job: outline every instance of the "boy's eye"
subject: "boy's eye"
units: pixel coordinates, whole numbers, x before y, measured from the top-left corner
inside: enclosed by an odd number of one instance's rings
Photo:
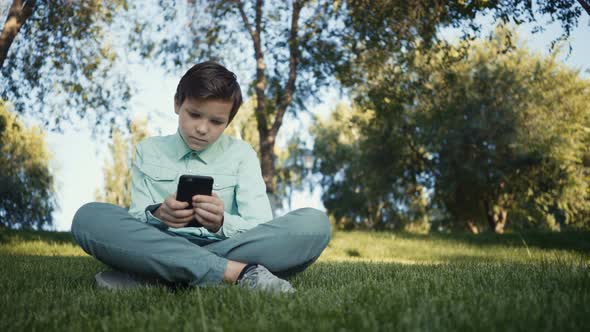
[[[189,113],[191,117],[195,118],[199,118],[201,115],[197,113]],[[224,123],[221,121],[213,120],[212,122],[216,125],[221,125]]]

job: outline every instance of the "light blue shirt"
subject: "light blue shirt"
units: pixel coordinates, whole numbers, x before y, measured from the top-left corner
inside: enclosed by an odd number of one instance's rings
[[[136,154],[132,169],[131,205],[128,212],[136,218],[162,229],[174,232],[186,237],[204,237],[212,239],[223,239],[231,237],[272,219],[272,211],[261,172],[260,162],[254,149],[246,142],[224,134],[203,151],[194,151],[185,142],[177,129],[176,134],[165,136],[157,136],[144,139],[136,147]],[[168,196],[177,190],[179,177],[184,174],[203,175],[214,177],[213,192],[217,193],[224,203],[224,224],[218,232],[212,233],[202,227],[193,227],[175,228],[169,227],[152,214]]]

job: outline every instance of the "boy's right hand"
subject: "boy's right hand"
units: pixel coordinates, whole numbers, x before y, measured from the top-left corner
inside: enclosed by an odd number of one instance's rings
[[[192,221],[194,217],[194,209],[185,209],[188,207],[188,203],[179,201],[176,200],[176,191],[169,196],[165,200],[160,206],[153,214],[156,217],[170,227],[175,228],[179,228],[184,227]]]

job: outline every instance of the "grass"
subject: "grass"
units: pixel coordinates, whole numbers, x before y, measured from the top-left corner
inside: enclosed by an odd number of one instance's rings
[[[299,292],[293,296],[267,296],[228,286],[172,290],[164,288],[153,288],[115,293],[95,288],[92,275],[107,268],[76,246],[69,233],[0,230],[0,331],[70,330],[75,331],[118,330],[239,331],[262,330],[345,330],[356,331],[393,330],[434,330],[438,331],[509,330],[580,331],[590,326],[590,233],[535,233],[495,235],[485,234],[475,236],[462,234],[417,235],[390,233],[337,232],[318,262],[302,273],[290,279]]]

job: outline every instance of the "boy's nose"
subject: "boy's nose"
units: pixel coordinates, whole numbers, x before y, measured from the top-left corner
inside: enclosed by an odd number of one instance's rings
[[[206,124],[200,124],[196,126],[196,130],[198,134],[203,135],[207,133],[207,129]]]

